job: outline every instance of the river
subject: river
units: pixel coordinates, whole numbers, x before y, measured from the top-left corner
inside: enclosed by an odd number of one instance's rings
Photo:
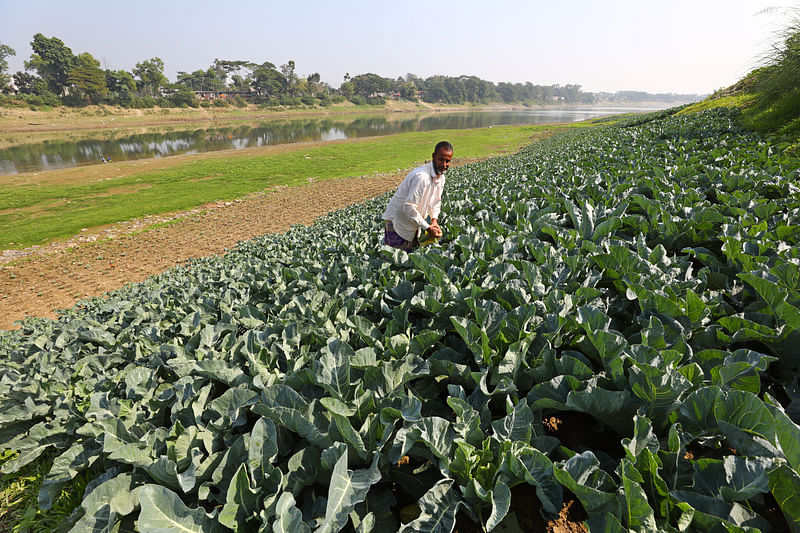
[[[515,124],[538,124],[572,122],[613,114],[648,111],[653,109],[621,107],[566,108],[508,111],[444,112],[422,114],[397,113],[352,117],[344,115],[337,116],[263,120],[247,123],[237,123],[221,127],[198,127],[194,129],[178,131],[158,131],[132,134],[125,131],[102,130],[92,137],[77,141],[54,140],[33,144],[22,144],[0,149],[0,176],[103,163],[107,159],[114,161],[165,157],[175,155],[313,141],[328,141],[361,137],[443,129],[465,129]]]

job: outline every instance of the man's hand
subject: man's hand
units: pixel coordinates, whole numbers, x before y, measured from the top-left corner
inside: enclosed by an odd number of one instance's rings
[[[443,233],[439,225],[438,224],[438,220],[436,219],[432,219],[430,224],[429,229],[434,236],[434,237],[439,238],[441,237]]]

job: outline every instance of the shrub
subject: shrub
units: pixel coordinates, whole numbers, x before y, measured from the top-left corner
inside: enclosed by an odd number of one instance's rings
[[[154,107],[158,104],[155,98],[149,97],[142,97],[136,96],[131,99],[130,104],[131,108],[145,109],[149,109]]]
[[[192,91],[188,88],[182,86],[174,93],[169,98],[172,105],[179,107],[198,107],[198,100]]]
[[[299,98],[286,95],[280,98],[280,105],[287,106],[297,106],[302,104],[302,102]]]
[[[62,100],[55,94],[49,91],[46,91],[40,94],[19,95],[18,97],[30,106],[38,107],[43,106],[48,106],[57,107],[62,105]]]

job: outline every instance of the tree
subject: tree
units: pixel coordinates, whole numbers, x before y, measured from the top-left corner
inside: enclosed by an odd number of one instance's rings
[[[240,60],[225,60],[215,59],[211,67],[216,72],[216,77],[222,80],[224,86],[226,86],[229,77],[233,74],[237,74],[242,69],[251,69],[256,65],[251,62]]]
[[[448,97],[447,88],[445,83],[444,76],[433,76],[426,79],[424,86],[424,100],[430,102],[448,102]]]
[[[276,69],[275,65],[269,62],[266,62],[255,67],[252,72],[252,78],[251,85],[258,95],[265,98],[272,98],[280,96],[282,90],[285,85],[285,81],[283,75]]]
[[[14,84],[20,94],[36,94],[36,82],[40,82],[40,88],[46,90],[46,86],[42,80],[29,73],[21,71],[17,71],[13,76]]]
[[[12,79],[10,75],[6,73],[8,66],[7,57],[16,55],[15,50],[8,45],[0,44],[0,91],[6,92],[8,88],[9,83]]]
[[[460,104],[465,102],[467,100],[465,90],[464,84],[460,78],[445,77],[444,82],[447,93],[447,101],[450,103],[456,103]]]
[[[413,82],[407,81],[408,82],[403,82],[399,85],[398,90],[400,97],[406,100],[413,101],[417,101],[417,87]]]
[[[140,92],[143,96],[148,96],[153,97],[157,95],[160,87],[165,85],[169,82],[163,73],[164,69],[164,63],[160,58],[155,57],[138,63],[133,70],[134,76],[138,78],[137,85]]]
[[[368,73],[355,76],[351,80],[355,94],[367,98],[378,93],[385,93],[391,88],[391,80],[372,73]]]
[[[77,58],[74,66],[71,70],[68,79],[69,83],[75,88],[79,96],[83,97],[88,104],[97,104],[109,93],[106,81],[105,73],[100,69],[100,63],[90,53],[81,53]]]
[[[485,81],[475,76],[461,76],[459,79],[461,83],[464,96],[466,101],[475,103],[487,101],[493,94],[494,90],[493,83]]]
[[[298,77],[295,72],[295,62],[292,59],[280,67],[281,73],[284,79],[284,93],[293,96],[295,96],[297,92],[297,87]]]
[[[344,81],[341,85],[339,90],[342,96],[348,99],[352,98],[355,95],[353,82],[348,81]]]
[[[313,73],[305,78],[306,86],[306,91],[312,96],[321,95],[327,93],[327,87],[325,83],[321,82],[321,77],[319,73]]]
[[[189,74],[182,72],[177,72],[177,83],[187,87],[191,90],[198,91],[220,91],[224,90],[225,86],[224,80],[218,77],[217,71],[210,67],[207,71],[197,70]]]
[[[501,98],[503,102],[508,103],[519,101],[518,91],[518,87],[516,87],[512,84],[507,82],[500,82],[497,87],[497,91]]]
[[[105,71],[106,84],[109,91],[109,96],[112,103],[119,105],[126,106],[130,104],[137,90],[135,81],[130,73],[124,70],[119,70],[115,71],[109,70]]]
[[[33,51],[30,61],[25,62],[26,69],[36,71],[41,79],[46,83],[48,90],[59,96],[63,95],[68,84],[69,73],[74,66],[77,59],[69,47],[56,37],[48,38],[40,33],[36,33],[31,44]]]
[[[581,87],[580,85],[568,84],[564,86],[556,85],[556,95],[561,97],[562,101],[566,103],[577,103],[579,100],[579,95]]]
[[[233,74],[231,77],[230,87],[236,91],[247,92],[250,88],[250,82],[249,77],[244,77],[238,74]]]

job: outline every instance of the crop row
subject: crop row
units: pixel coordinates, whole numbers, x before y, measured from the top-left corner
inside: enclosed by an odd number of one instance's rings
[[[555,137],[510,156],[450,170],[441,221],[447,235],[438,245],[409,254],[379,245],[383,197],[332,214],[307,227],[242,243],[225,256],[202,259],[68,310],[60,321],[29,320],[20,331],[0,335],[0,444],[19,453],[2,467],[9,474],[54,452],[55,459],[38,496],[45,510],[82,475],[90,479],[81,505],[67,522],[76,531],[113,529],[157,532],[178,526],[188,531],[452,531],[456,526],[532,530],[531,520],[554,518],[568,498],[581,502],[591,531],[800,531],[800,436],[797,386],[800,332],[800,210],[797,160],[785,155],[780,143],[741,131],[730,111],[679,117],[664,114]]]

